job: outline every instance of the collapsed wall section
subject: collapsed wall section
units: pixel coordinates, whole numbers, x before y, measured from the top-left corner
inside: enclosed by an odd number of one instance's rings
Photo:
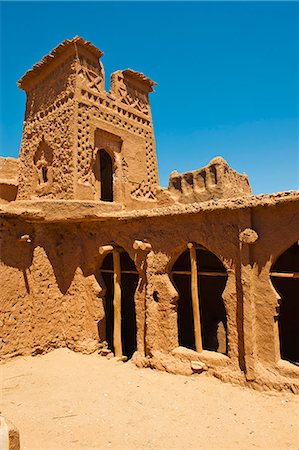
[[[180,203],[188,203],[208,201],[213,199],[234,198],[252,194],[247,175],[239,173],[232,169],[222,157],[214,157],[208,165],[200,169],[180,174],[174,171],[171,175],[169,181],[168,190],[173,198]]]

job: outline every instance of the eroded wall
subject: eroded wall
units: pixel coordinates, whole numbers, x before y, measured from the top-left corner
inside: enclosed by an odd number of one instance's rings
[[[212,199],[229,198],[233,198],[247,196],[252,194],[247,175],[239,173],[232,169],[224,159],[218,156],[212,159],[206,167],[180,174],[175,171],[171,173],[169,181],[168,189],[174,199],[179,202],[184,203],[190,203],[207,201]]]
[[[18,189],[19,164],[18,159],[10,157],[0,157],[0,204],[8,203],[15,200],[17,195]]]
[[[92,352],[99,348],[99,342],[105,341],[105,325],[104,304],[105,286],[95,278],[102,261],[98,251],[99,246],[114,242],[125,249],[133,260],[140,275],[139,284],[135,294],[137,333],[137,352],[133,358],[138,365],[147,365],[176,373],[192,373],[191,361],[203,361],[212,373],[223,379],[272,387],[291,389],[296,389],[296,368],[291,364],[281,365],[280,360],[278,329],[276,321],[278,301],[269,276],[270,267],[279,254],[298,239],[299,215],[296,203],[286,203],[278,205],[261,207],[203,211],[195,214],[141,218],[126,221],[114,218],[106,222],[28,224],[12,218],[2,221],[3,228],[1,248],[1,357],[42,352],[62,345],[79,351]],[[206,247],[220,259],[227,271],[228,277],[223,299],[227,315],[228,333],[228,356],[205,351],[201,355],[191,350],[178,348],[177,307],[178,295],[169,275],[171,265],[189,242],[196,242]],[[145,254],[133,248],[134,239],[147,239],[152,248],[145,261]],[[258,239],[250,244],[246,240],[240,241],[240,233],[247,228],[256,230]],[[267,373],[267,368],[277,375],[275,380]],[[19,238],[25,235],[29,236],[28,242]]]

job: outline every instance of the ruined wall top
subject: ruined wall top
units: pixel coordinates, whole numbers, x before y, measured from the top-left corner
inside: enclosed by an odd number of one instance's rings
[[[200,202],[219,199],[234,198],[252,194],[251,188],[246,174],[241,174],[232,169],[224,159],[218,156],[212,159],[206,167],[180,174],[175,171],[170,176],[168,189],[174,199],[181,203],[189,203]]]

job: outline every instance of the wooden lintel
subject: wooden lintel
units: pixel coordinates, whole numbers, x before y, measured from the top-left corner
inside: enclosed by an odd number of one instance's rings
[[[201,276],[216,276],[227,277],[227,273],[225,272],[220,272],[198,271],[198,275]],[[191,275],[191,271],[172,271],[171,273],[175,275]]]
[[[295,279],[299,278],[299,272],[271,272],[270,275],[274,277],[288,278],[292,278]]]
[[[134,274],[138,275],[138,272],[133,270],[121,270],[121,274]],[[100,269],[100,272],[104,273],[108,273],[113,274],[114,272],[114,270],[110,269]]]

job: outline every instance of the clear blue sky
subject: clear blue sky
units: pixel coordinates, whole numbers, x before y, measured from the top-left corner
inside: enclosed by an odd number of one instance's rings
[[[1,144],[0,151],[2,156],[18,156],[25,105],[25,94],[16,88],[16,81],[36,62],[64,39],[79,35],[91,41],[105,53],[102,61],[105,67],[108,89],[110,73],[119,69],[131,68],[141,71],[159,83],[151,97],[161,184],[167,186],[169,174],[173,169],[180,172],[200,168],[216,155],[222,155],[234,169],[248,174],[254,193],[274,192],[299,188],[299,133],[298,126],[299,104],[299,4],[293,2],[85,2],[1,2],[1,64],[2,68],[1,87]]]

